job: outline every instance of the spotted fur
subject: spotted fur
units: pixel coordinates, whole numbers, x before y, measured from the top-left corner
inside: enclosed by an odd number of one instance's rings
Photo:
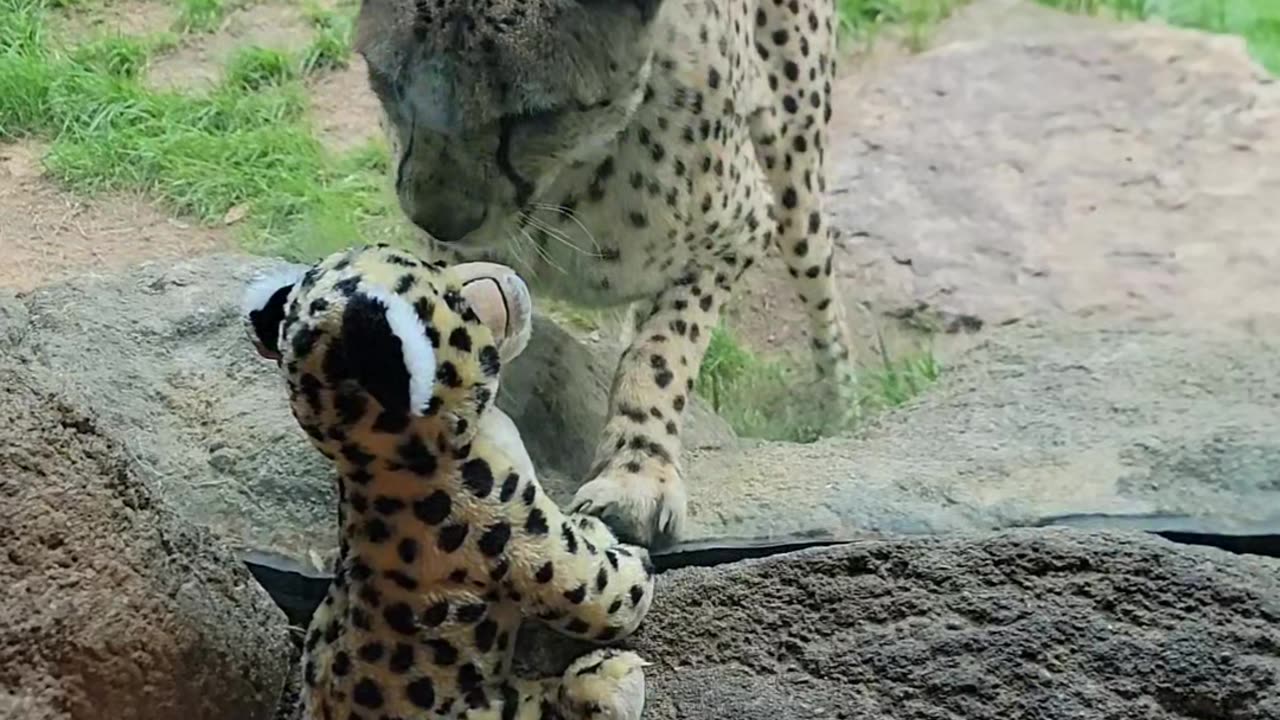
[[[248,292],[247,324],[260,353],[277,361],[286,380],[293,414],[314,444],[339,470],[340,549],[334,580],[306,635],[303,662],[302,716],[308,720],[587,718],[637,720],[643,703],[643,661],[633,654],[605,648],[585,656],[561,678],[526,680],[511,675],[513,641],[521,621],[529,616],[573,637],[606,644],[632,633],[647,613],[653,594],[652,572],[645,549],[620,544],[598,517],[564,514],[539,486],[517,437],[510,422],[491,422],[505,341],[520,342],[526,328],[498,328],[500,337],[477,315],[455,268],[425,262],[399,251],[380,246],[336,254],[274,288],[257,284]]]
[[[852,371],[842,302],[836,294],[832,230],[823,212],[824,160],[836,56],[833,0],[365,0],[358,20],[357,47],[369,63],[371,83],[381,100],[395,156],[395,187],[403,210],[427,234],[431,253],[455,259],[489,257],[518,267],[538,288],[587,305],[635,304],[636,322],[614,377],[608,419],[593,467],[573,506],[604,518],[623,538],[652,547],[678,538],[686,513],[686,495],[679,465],[682,419],[710,334],[739,278],[767,249],[779,250],[808,313],[818,371],[832,383],[833,408],[851,408]]]

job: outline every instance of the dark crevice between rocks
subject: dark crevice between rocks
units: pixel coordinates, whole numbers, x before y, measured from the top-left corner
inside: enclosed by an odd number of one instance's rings
[[[1033,525],[1040,527],[1061,526],[1088,529],[1148,532],[1178,544],[1214,547],[1228,552],[1280,558],[1280,533],[1263,532],[1243,534],[1218,533],[1201,530],[1188,518],[1158,515],[1121,515],[1084,514],[1046,518]],[[847,544],[858,540],[879,537],[879,533],[866,533],[859,537],[835,536],[820,531],[767,539],[716,538],[682,543],[651,555],[657,573],[690,567],[710,567],[785,554],[813,548]],[[293,626],[305,629],[316,606],[322,601],[331,580],[331,574],[308,570],[290,558],[257,552],[243,554],[243,560],[252,574],[284,611]],[[1181,526],[1171,524],[1183,521]]]

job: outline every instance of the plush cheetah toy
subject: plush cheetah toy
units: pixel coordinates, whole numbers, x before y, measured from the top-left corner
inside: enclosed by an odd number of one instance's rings
[[[631,634],[648,611],[653,593],[652,569],[644,549],[622,545],[596,517],[564,515],[539,486],[514,424],[493,405],[501,365],[524,349],[532,322],[528,288],[509,268],[480,262],[447,268],[380,245],[336,254],[311,268],[256,280],[247,291],[246,319],[259,354],[277,362],[287,380],[292,411],[317,448],[339,467],[340,550],[333,584],[310,624],[303,657],[302,717],[310,720],[590,718],[632,720],[640,717],[644,699],[643,661],[633,653],[604,648],[578,659],[560,679],[523,680],[511,677],[513,640],[522,619],[529,615],[568,635],[603,643]]]

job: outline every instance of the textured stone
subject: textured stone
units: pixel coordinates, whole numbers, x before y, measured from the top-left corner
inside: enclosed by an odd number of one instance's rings
[[[265,720],[271,717],[285,682],[290,653],[285,617],[224,544],[176,516],[143,482],[122,448],[100,431],[94,419],[36,385],[6,357],[0,360],[0,547],[0,588],[0,717],[27,720],[98,718],[105,720]]]
[[[940,382],[912,404],[881,417],[853,437],[830,438],[806,446],[766,443],[692,453],[689,464],[692,530],[699,535],[765,536],[818,528],[836,531],[934,532],[1036,524],[1065,515],[1111,515],[1124,528],[1135,515],[1167,517],[1164,527],[1223,533],[1280,533],[1280,340],[1228,332],[1114,328],[1074,322],[1058,326],[1007,328],[993,334],[947,366]]]
[[[637,635],[627,643],[649,660],[647,720],[812,720],[846,718],[896,720],[1045,718],[1086,720],[1204,718],[1269,720],[1280,716],[1280,563],[1177,545],[1140,535],[1020,530],[993,535],[877,540],[714,568],[677,571],[661,577],[653,610]],[[535,630],[522,637],[521,652],[541,672],[554,672],[583,649]]]

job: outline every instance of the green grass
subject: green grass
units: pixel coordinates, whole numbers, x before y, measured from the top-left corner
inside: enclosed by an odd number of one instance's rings
[[[1161,19],[1172,25],[1218,33],[1239,35],[1245,39],[1252,54],[1273,73],[1280,74],[1280,0],[1039,0],[1043,4],[1063,10],[1093,14],[1106,13],[1124,19]]]
[[[316,32],[316,37],[303,54],[301,61],[301,71],[308,74],[321,71],[345,67],[350,57],[353,27],[353,16],[348,12],[340,12],[318,7],[308,7],[307,14]]]
[[[848,41],[859,43],[872,43],[885,30],[893,30],[900,38],[905,47],[915,53],[926,48],[936,26],[967,0],[837,0],[838,17],[842,36]]]
[[[224,0],[178,0],[179,10],[176,30],[180,32],[211,32],[217,29],[229,8],[229,4]]]
[[[109,190],[142,190],[207,223],[219,223],[232,208],[247,208],[244,242],[252,250],[299,259],[312,258],[362,239],[397,241],[402,231],[386,186],[385,152],[375,145],[335,158],[320,146],[304,118],[305,98],[298,61],[272,51],[248,48],[235,55],[223,85],[204,95],[186,95],[149,89],[137,78],[152,49],[145,41],[113,37],[62,52],[48,42],[42,18],[46,5],[38,0],[0,0],[0,141],[34,135],[50,142],[45,166],[54,177],[72,189],[90,193]]]
[[[798,442],[812,442],[820,437],[853,429],[854,418],[842,426],[832,426],[823,416],[824,397],[831,391],[796,369],[789,361],[762,357],[744,347],[723,327],[713,332],[694,390],[709,402],[740,436]],[[901,405],[921,393],[938,378],[941,369],[931,351],[923,350],[898,358],[891,358],[883,351],[878,366],[860,369],[856,394],[861,416]]]
[[[254,47],[239,48],[229,63],[226,72],[225,84],[236,90],[254,92],[273,86],[281,86],[297,77],[295,62],[286,54],[276,50]]]

